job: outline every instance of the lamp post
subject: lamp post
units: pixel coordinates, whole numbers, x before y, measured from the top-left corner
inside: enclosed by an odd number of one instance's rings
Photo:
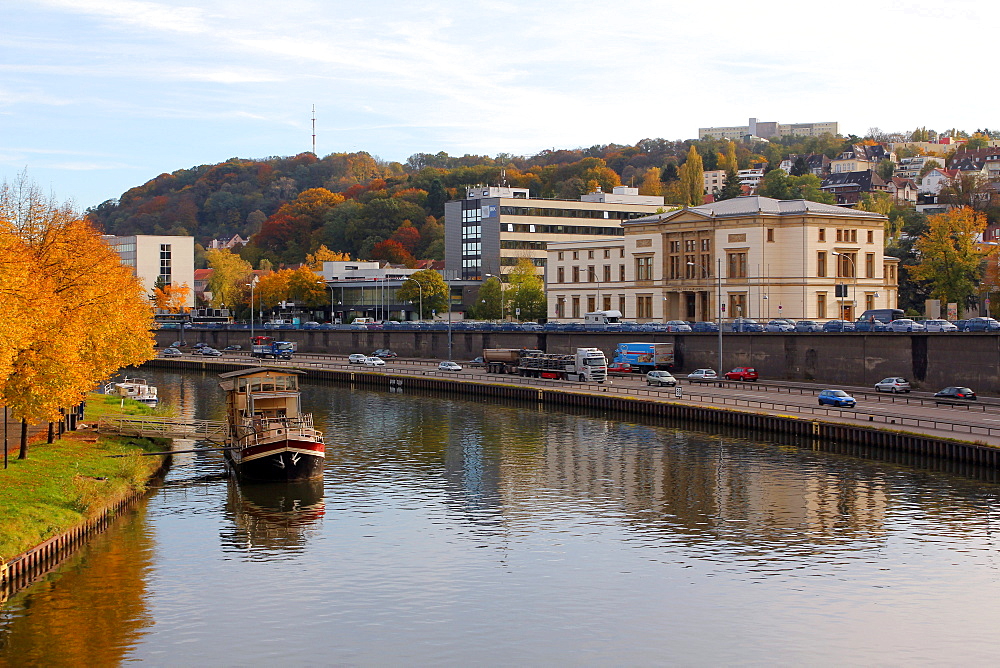
[[[251,289],[250,314],[250,325],[251,341],[254,336],[254,310],[255,306],[254,295],[254,290],[257,279],[255,274],[248,285]]]
[[[853,289],[852,304],[856,302],[857,271],[855,262],[853,258],[850,254],[831,251],[831,254],[835,256],[843,257],[851,262],[851,273]],[[840,320],[846,320],[845,315],[847,307],[846,304],[846,294],[841,304]]]

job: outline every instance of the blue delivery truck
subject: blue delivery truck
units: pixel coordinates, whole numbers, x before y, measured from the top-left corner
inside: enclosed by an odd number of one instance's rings
[[[643,373],[656,369],[670,369],[674,363],[674,343],[667,343],[631,342],[633,343],[620,343],[616,348],[613,362],[627,362],[634,368]]]

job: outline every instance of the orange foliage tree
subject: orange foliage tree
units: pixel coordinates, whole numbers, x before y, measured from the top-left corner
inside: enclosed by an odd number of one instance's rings
[[[191,289],[186,282],[179,285],[169,284],[159,287],[154,287],[152,297],[154,303],[157,309],[173,313],[187,313],[190,309],[188,305],[188,298],[191,293]]]

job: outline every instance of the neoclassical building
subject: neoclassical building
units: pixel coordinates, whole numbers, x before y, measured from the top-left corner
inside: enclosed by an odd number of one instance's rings
[[[897,307],[897,258],[883,256],[885,215],[802,200],[778,200],[752,195],[621,222],[625,236],[576,242],[549,243],[546,282],[550,319],[575,321],[588,311],[618,309],[626,319],[644,322],[678,319],[690,321],[740,317],[825,320],[838,318],[855,319],[863,310]]]

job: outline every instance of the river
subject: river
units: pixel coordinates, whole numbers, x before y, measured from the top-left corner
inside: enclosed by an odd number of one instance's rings
[[[306,382],[302,401],[328,436],[327,465],[323,483],[289,486],[238,486],[225,478],[221,457],[212,453],[178,455],[164,485],[42,581],[0,605],[0,665],[114,665],[138,660],[154,665],[489,665],[696,665],[993,664],[1000,611],[1000,520],[997,483],[985,479],[815,450],[805,444],[701,432],[601,415],[424,395],[371,392]],[[149,372],[163,400],[187,416],[221,419],[223,398],[213,374]]]

